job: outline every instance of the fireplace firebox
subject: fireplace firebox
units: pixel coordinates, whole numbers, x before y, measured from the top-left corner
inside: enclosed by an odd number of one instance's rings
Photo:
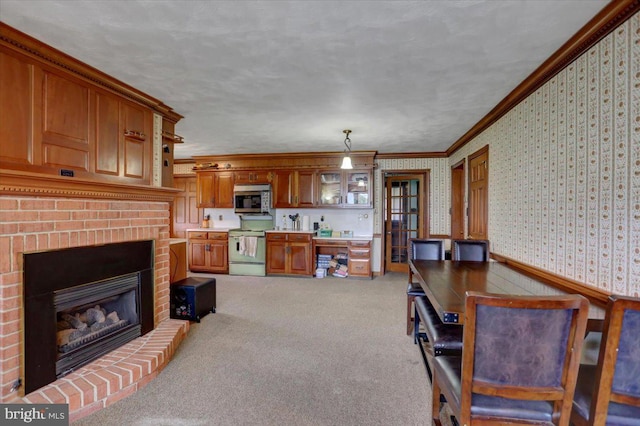
[[[154,244],[152,240],[146,240],[95,246],[91,246],[24,254],[24,378],[25,392],[29,393],[67,374],[97,358],[152,330],[153,326],[153,311]]]

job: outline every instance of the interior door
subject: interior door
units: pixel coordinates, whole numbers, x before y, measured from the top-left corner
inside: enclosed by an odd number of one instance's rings
[[[428,227],[426,223],[427,214],[426,191],[428,178],[426,174],[398,174],[391,176],[387,176],[385,182],[385,271],[408,272],[408,243],[411,238],[424,237],[428,235]]]
[[[181,192],[175,195],[171,210],[172,223],[171,236],[175,238],[186,238],[186,229],[200,227],[204,214],[204,210],[197,207],[197,188],[195,175],[188,177],[174,177],[174,187],[181,189]]]
[[[488,165],[489,157],[488,146],[486,146],[470,156],[469,157],[469,211],[468,234],[470,239],[488,239],[488,176],[489,170]]]
[[[451,226],[450,234],[452,239],[464,239],[464,213],[465,207],[464,203],[465,183],[465,161],[463,160],[451,168],[451,208],[450,212]]]

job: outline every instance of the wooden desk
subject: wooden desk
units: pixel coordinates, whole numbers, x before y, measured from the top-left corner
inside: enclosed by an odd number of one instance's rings
[[[514,295],[560,295],[568,293],[549,284],[520,272],[513,268],[502,263],[496,262],[432,261],[428,260],[409,260],[409,266],[437,312],[442,322],[452,324],[464,324],[465,295],[466,291],[474,291]],[[589,313],[589,318],[604,318],[604,310],[591,303]]]

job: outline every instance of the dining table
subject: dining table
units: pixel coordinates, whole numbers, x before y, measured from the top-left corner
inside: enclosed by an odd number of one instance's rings
[[[464,321],[465,300],[466,292],[471,291],[510,295],[533,295],[537,296],[556,295],[566,295],[568,292],[540,278],[524,272],[504,263],[495,261],[483,262],[469,261],[433,260],[409,259],[408,263],[412,273],[421,286],[443,323],[463,325]],[[589,310],[589,319],[599,319],[604,318],[604,309],[591,302]]]

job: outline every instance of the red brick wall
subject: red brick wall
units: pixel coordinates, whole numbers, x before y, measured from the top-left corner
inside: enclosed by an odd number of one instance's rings
[[[155,326],[169,318],[169,204],[165,202],[121,201],[36,197],[22,197],[0,196],[0,403],[8,403],[22,396],[20,392],[9,392],[13,384],[20,376],[22,345],[21,341],[22,275],[22,253],[29,252],[110,243],[151,239],[155,240]]]

